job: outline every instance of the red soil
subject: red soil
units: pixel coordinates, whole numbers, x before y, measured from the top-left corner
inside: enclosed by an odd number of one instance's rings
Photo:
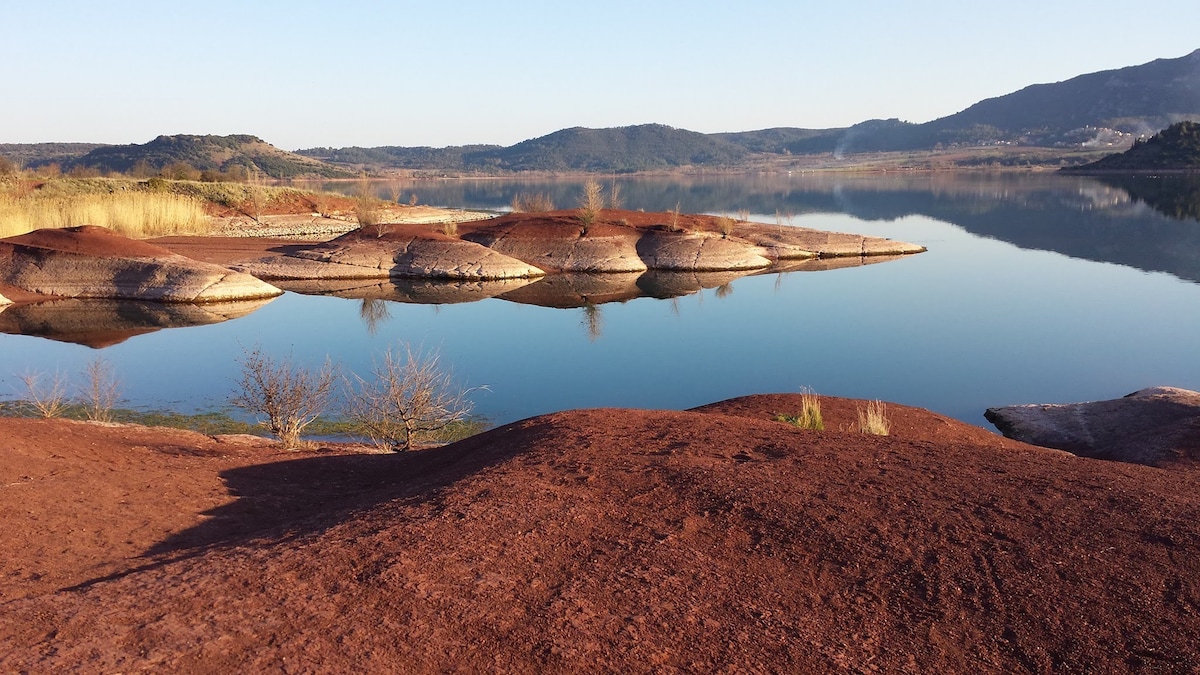
[[[1114,672],[1196,672],[1200,667],[1200,502],[1195,473],[1097,461],[1024,445],[924,411],[889,405],[893,436],[877,437],[851,432],[856,402],[822,398],[827,432],[800,431],[768,418],[799,408],[795,395],[734,400],[690,412],[610,410],[572,411],[525,420],[445,448],[404,455],[355,454],[346,448],[299,454],[225,443],[183,432],[65,422],[0,419],[0,508],[5,526],[0,533],[0,670],[40,672],[425,672],[443,671]]]

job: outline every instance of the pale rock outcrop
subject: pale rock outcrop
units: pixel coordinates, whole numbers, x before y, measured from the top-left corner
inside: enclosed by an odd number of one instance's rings
[[[914,244],[883,238],[789,226],[775,226],[758,223],[739,223],[735,230],[738,238],[744,239],[765,249],[768,257],[780,259],[796,259],[816,256],[825,257],[900,255],[924,252],[926,248]]]
[[[752,270],[768,267],[772,264],[761,247],[706,232],[675,232],[667,230],[649,230],[644,233],[637,245],[638,254],[650,269],[684,271],[721,271]]]
[[[5,295],[0,294],[0,306],[11,304],[11,301],[4,296]]]
[[[1022,405],[989,408],[984,416],[1007,437],[1036,445],[1068,451],[1078,455],[1161,467],[1190,466],[1200,462],[1200,392],[1170,387],[1154,387],[1137,391],[1119,399],[1093,402],[1066,404]]]
[[[63,229],[44,229],[0,240],[0,283],[11,285],[23,291],[50,296],[80,298],[136,299],[160,302],[200,303],[273,297],[282,294],[280,290],[250,275],[212,264],[200,262],[175,254],[164,248],[124,237],[105,228],[80,226]]]
[[[544,275],[544,270],[475,243],[438,234],[366,236],[359,232],[353,232],[322,244],[282,256],[266,257],[237,267],[265,279],[374,279],[394,277],[476,280],[529,278]]]
[[[638,234],[636,230],[611,226],[597,227],[585,234],[581,227],[546,227],[534,222],[494,227],[465,234],[463,238],[549,271],[562,272],[608,273],[641,272],[647,270],[647,265],[640,257],[637,250]]]

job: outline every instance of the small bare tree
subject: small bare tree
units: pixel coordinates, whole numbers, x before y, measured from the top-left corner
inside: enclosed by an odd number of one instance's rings
[[[119,398],[119,384],[115,377],[111,364],[100,357],[88,363],[84,373],[85,383],[79,388],[79,400],[83,407],[85,415],[89,420],[105,422],[112,422],[112,411]]]
[[[609,207],[614,210],[622,209],[624,204],[620,185],[617,184],[614,177],[610,183],[609,192]]]
[[[374,365],[370,380],[355,375],[349,384],[352,391],[347,400],[345,414],[378,445],[398,452],[411,450],[416,443],[468,417],[473,407],[467,396],[480,387],[465,389],[456,384],[450,372],[442,369],[437,351],[423,352],[404,343],[396,349],[389,348]]]
[[[273,433],[287,449],[299,447],[300,432],[328,407],[333,397],[337,374],[328,358],[320,369],[315,371],[295,366],[290,357],[277,361],[263,354],[256,346],[252,351],[245,351],[240,361],[241,371],[237,393],[230,403],[259,417],[259,423]]]
[[[604,206],[603,186],[594,179],[589,178],[584,184],[583,191],[579,204],[579,217],[584,226],[582,233],[586,234]]]
[[[243,213],[249,217],[256,223],[260,223],[270,197],[264,185],[261,172],[256,166],[253,169],[246,187],[246,199]]]
[[[40,417],[49,419],[61,416],[67,406],[67,377],[57,370],[47,381],[43,381],[43,373],[35,371],[18,376],[25,385],[26,403],[34,409]]]

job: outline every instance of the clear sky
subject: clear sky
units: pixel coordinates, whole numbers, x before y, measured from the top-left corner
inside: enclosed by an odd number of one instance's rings
[[[422,2],[206,0],[202,2],[58,0],[0,0],[0,143],[64,141],[141,144],[160,134],[255,134],[284,149],[332,146],[510,144],[572,126],[609,127],[653,122],[704,132],[737,131],[783,126],[826,128],[891,116],[918,123],[951,114],[985,98],[1086,73],[1182,56],[1200,47],[1200,0],[1095,1],[1057,0],[990,2],[925,0],[701,1],[609,0],[605,2],[444,0]]]

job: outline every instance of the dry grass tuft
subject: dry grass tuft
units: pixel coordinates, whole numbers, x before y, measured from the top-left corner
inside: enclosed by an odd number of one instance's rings
[[[785,422],[802,429],[823,430],[824,426],[819,397],[810,389],[801,389],[801,410],[799,414],[793,415],[776,415],[775,420]]]
[[[889,435],[890,424],[886,416],[886,408],[884,403],[878,399],[868,402],[865,410],[857,408],[859,429],[861,433],[877,435]]]
[[[510,204],[513,213],[542,213],[552,211],[556,208],[549,194],[544,193],[530,194],[522,193],[517,193],[513,198]]]

